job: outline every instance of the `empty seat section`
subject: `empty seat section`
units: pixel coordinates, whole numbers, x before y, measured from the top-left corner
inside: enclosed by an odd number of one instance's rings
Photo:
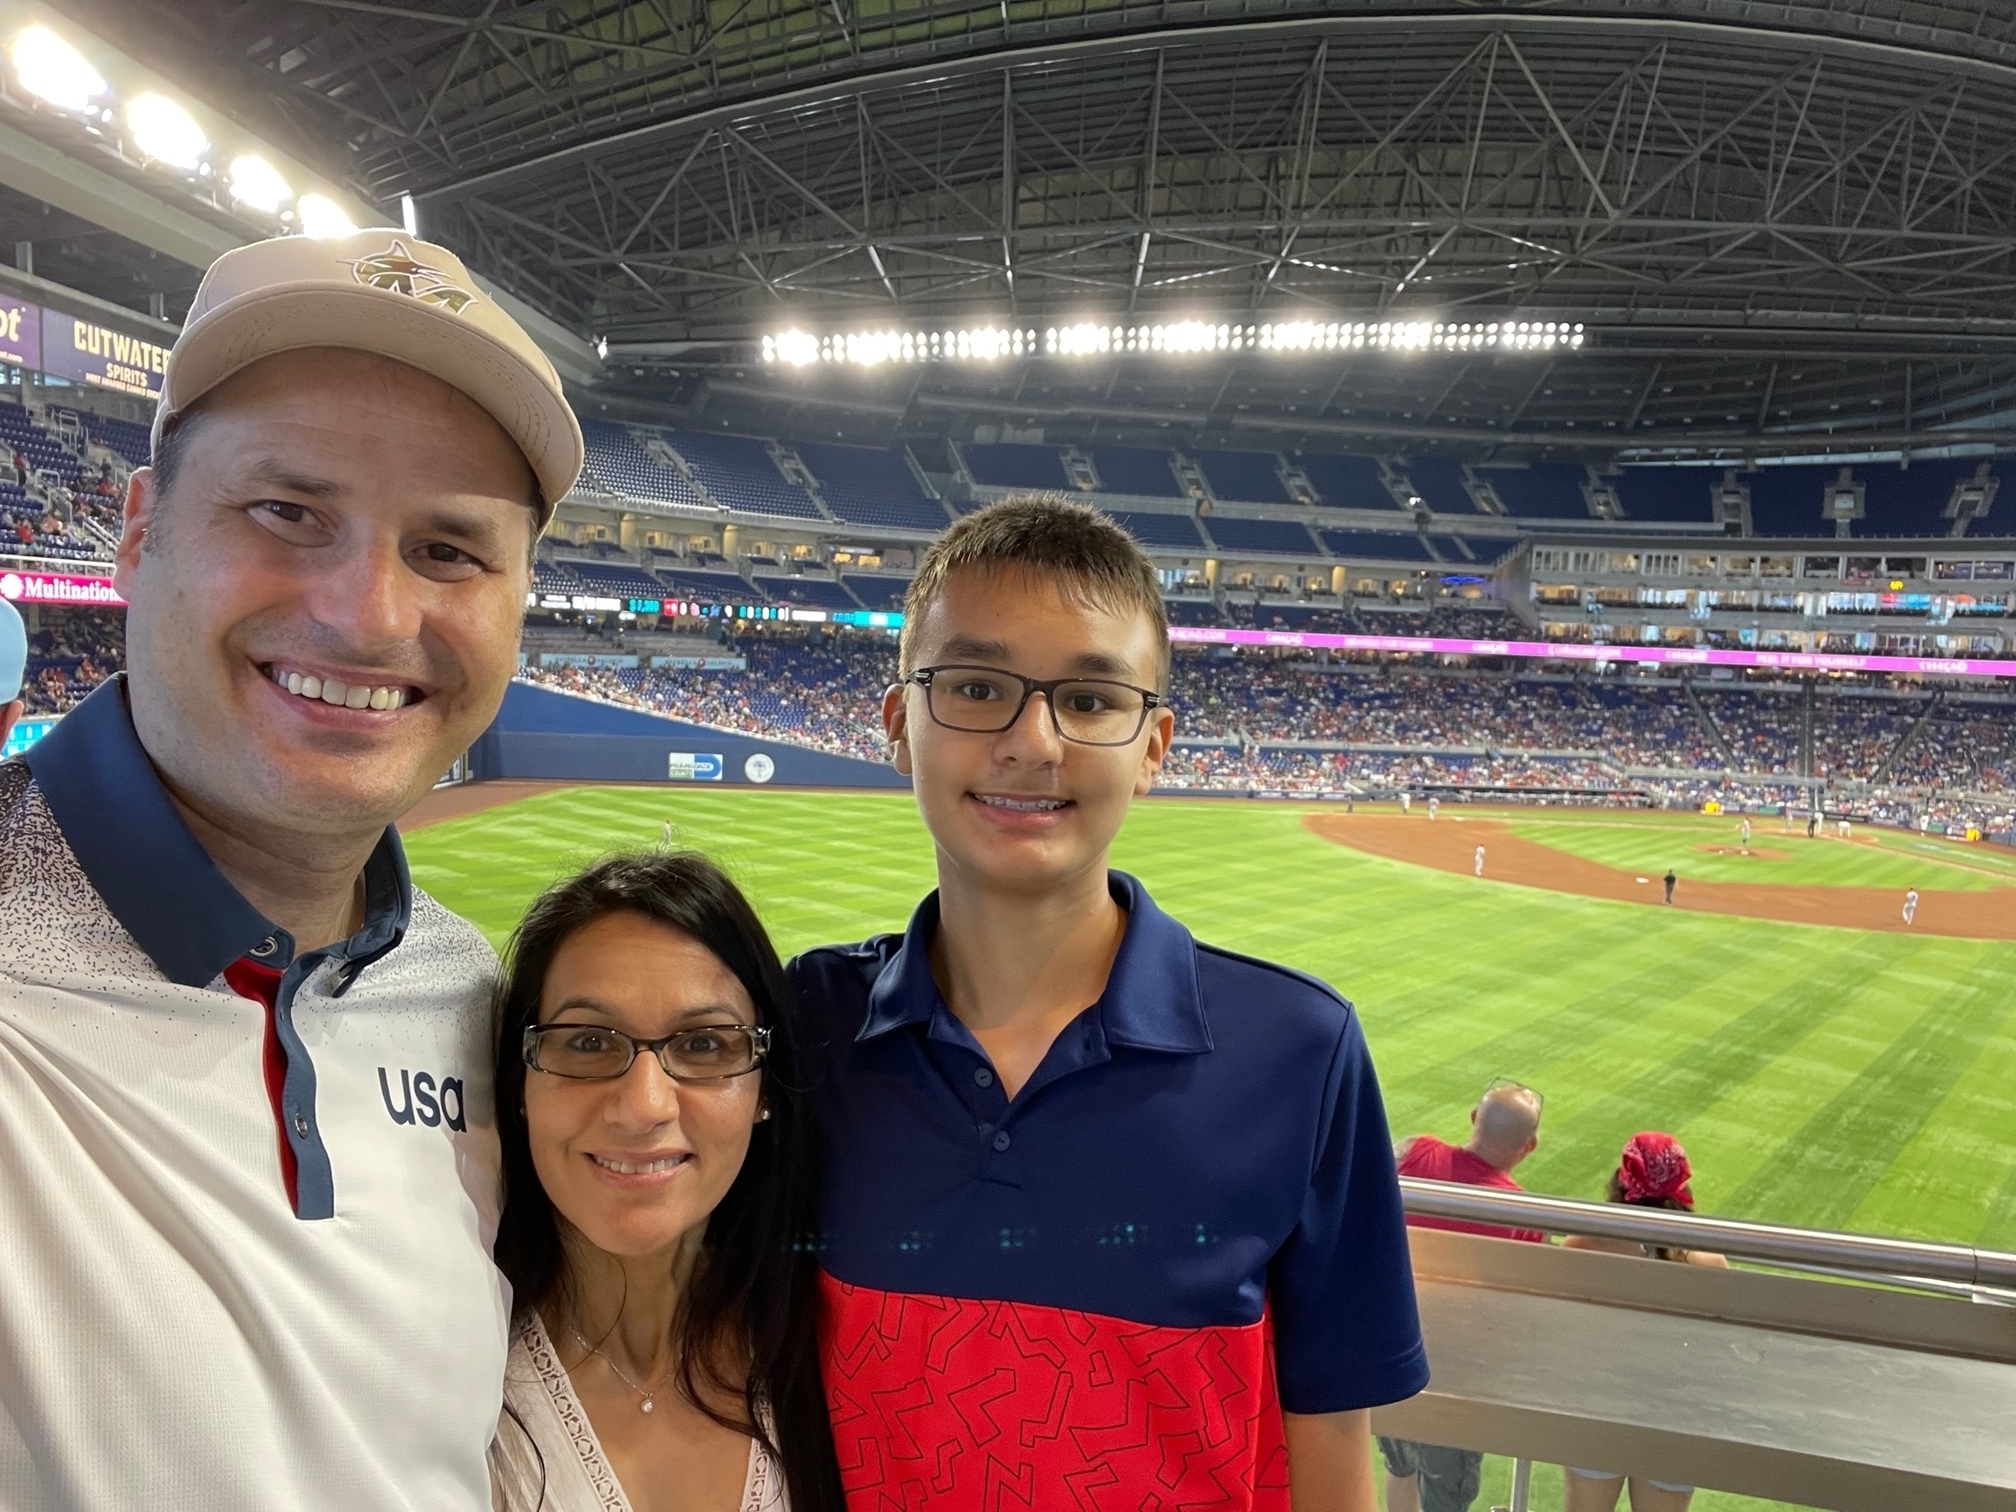
[[[1201,553],[1205,545],[1194,520],[1189,515],[1165,514],[1146,511],[1110,510],[1113,518],[1145,546]]]
[[[1852,475],[1864,483],[1864,517],[1851,527],[1857,537],[1933,536],[1949,533],[1952,523],[1942,515],[1957,482],[1972,476],[1978,463],[1976,458],[1914,461],[1908,469],[1891,464],[1856,466]]]
[[[1301,555],[1308,555],[1318,550],[1307,528],[1297,522],[1289,521],[1237,518],[1219,515],[1208,520],[1207,528],[1218,546],[1228,551],[1255,551]]]
[[[1460,539],[1469,552],[1471,560],[1480,568],[1489,567],[1501,561],[1517,547],[1518,543],[1515,539],[1465,536]],[[1453,545],[1454,538],[1436,536],[1437,549],[1452,563],[1462,561],[1462,555]],[[1453,542],[1446,550],[1441,544],[1445,541]]]
[[[803,488],[785,478],[769,453],[769,442],[749,436],[673,430],[666,437],[704,487],[722,505],[736,511],[790,518],[823,519],[816,505]]]
[[[1322,503],[1333,507],[1359,509],[1394,509],[1396,502],[1383,483],[1378,462],[1373,457],[1345,454],[1297,453],[1293,459],[1314,486]]]
[[[1713,519],[1713,490],[1720,478],[1720,471],[1706,467],[1645,466],[1624,468],[1611,480],[1627,518],[1660,523],[1710,523]]]
[[[1219,626],[1225,623],[1213,602],[1209,600],[1184,599],[1165,600],[1165,609],[1170,624],[1185,626]]]
[[[763,593],[777,602],[830,611],[855,610],[863,607],[842,584],[832,579],[808,576],[778,576],[758,575],[753,579]]]
[[[1740,476],[1750,490],[1752,531],[1758,537],[1826,537],[1835,535],[1833,521],[1825,513],[1826,489],[1840,471],[1836,465],[1792,465],[1758,468]]]
[[[1428,538],[1435,553],[1443,558],[1445,562],[1456,565],[1468,564],[1481,559],[1465,548],[1467,544],[1462,538],[1444,534],[1431,534]]]
[[[1350,562],[1392,561],[1427,562],[1431,559],[1420,536],[1411,533],[1356,531],[1322,529],[1317,532],[1330,552]]]
[[[1057,450],[1051,446],[1023,443],[976,443],[965,444],[961,449],[969,471],[976,483],[989,486],[1060,491],[1074,491]]]
[[[757,596],[739,576],[730,572],[688,568],[682,569],[662,568],[656,574],[674,597],[708,603],[734,603],[751,601]]]
[[[652,598],[662,597],[664,590],[657,577],[636,567],[618,563],[567,559],[564,564],[586,587],[587,591],[623,598],[639,597]]]
[[[1166,450],[1112,446],[1094,446],[1089,452],[1103,492],[1148,497],[1182,498],[1183,493],[1172,468],[1172,454]]]
[[[907,460],[895,450],[810,442],[797,445],[797,453],[820,484],[820,492],[833,516],[845,523],[932,532],[943,530],[949,521],[941,502],[923,492]]]
[[[591,482],[614,494],[645,500],[704,506],[706,501],[682,472],[648,452],[644,440],[628,427],[602,420],[582,419],[585,454],[584,468]]]
[[[848,574],[843,578],[856,599],[867,609],[882,612],[901,612],[911,579],[853,574]]]
[[[1295,503],[1280,477],[1280,457],[1271,452],[1220,451],[1197,451],[1189,453],[1202,470],[1217,498],[1242,502]]]
[[[1446,458],[1421,457],[1407,460],[1402,469],[1430,510],[1437,514],[1459,515],[1479,513],[1464,484],[1462,464]]]
[[[1479,475],[1489,481],[1511,516],[1524,518],[1589,519],[1591,514],[1580,490],[1587,473],[1581,465],[1569,463],[1538,463],[1522,468],[1499,468],[1479,469]]]

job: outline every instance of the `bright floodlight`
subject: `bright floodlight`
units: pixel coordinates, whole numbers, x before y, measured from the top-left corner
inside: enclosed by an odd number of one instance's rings
[[[349,235],[357,229],[354,223],[335,202],[320,194],[312,193],[302,196],[298,203],[301,231],[312,238],[333,239]]]
[[[1043,356],[1065,358],[1167,354],[1256,352],[1287,356],[1355,351],[1550,351],[1582,348],[1587,334],[1580,323],[1532,321],[1456,322],[1429,321],[1325,322],[1298,320],[1253,324],[1194,321],[1106,325],[1088,321],[1038,330],[988,327],[914,332],[893,330],[867,331],[821,337],[796,329],[761,338],[762,361],[789,365],[916,363]]]
[[[9,52],[23,89],[48,103],[70,111],[83,112],[109,88],[103,77],[73,46],[44,26],[29,26],[17,36]]]
[[[228,188],[234,200],[270,214],[277,214],[282,204],[292,196],[293,190],[284,177],[264,157],[248,154],[233,158],[228,171]]]
[[[165,96],[150,93],[135,98],[126,110],[134,144],[145,157],[187,171],[195,171],[210,146],[207,136],[185,108]]]

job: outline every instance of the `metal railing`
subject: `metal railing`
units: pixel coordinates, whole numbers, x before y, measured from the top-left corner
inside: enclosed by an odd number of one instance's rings
[[[2016,1289],[2016,1253],[1979,1248],[1710,1217],[1672,1210],[1582,1201],[1403,1177],[1400,1182],[1405,1209],[1411,1215],[1505,1227],[1619,1240],[1667,1248],[1708,1250],[1752,1261],[1818,1268],[1876,1279],[1925,1278],[1976,1288]]]

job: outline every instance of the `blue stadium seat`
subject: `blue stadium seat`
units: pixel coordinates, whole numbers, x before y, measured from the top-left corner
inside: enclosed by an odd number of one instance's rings
[[[1318,550],[1307,528],[1300,523],[1288,521],[1238,518],[1215,514],[1207,521],[1207,528],[1217,545],[1227,551],[1258,551],[1309,556]]]
[[[1419,536],[1411,533],[1355,531],[1324,528],[1317,531],[1327,550],[1349,562],[1376,562],[1391,561],[1427,563],[1432,559]]]
[[[901,453],[887,449],[807,442],[795,448],[819,484],[821,494],[834,517],[844,523],[932,532],[942,531],[949,521],[944,506],[921,489],[911,468]]]
[[[673,430],[666,437],[709,493],[730,510],[776,517],[820,520],[825,518],[805,489],[784,477],[769,453],[769,443],[763,439],[741,435]]]
[[[1942,514],[1956,483],[1973,475],[1979,458],[1917,460],[1905,469],[1892,464],[1854,466],[1853,475],[1865,484],[1864,517],[1852,526],[1856,537],[1938,536],[1948,534],[1952,527]]]
[[[1741,476],[1750,491],[1753,534],[1760,537],[1830,537],[1835,534],[1834,523],[1824,512],[1826,486],[1837,477],[1839,466],[1822,464],[1760,467]]]
[[[584,470],[590,482],[613,494],[648,501],[704,506],[706,501],[683,473],[652,456],[632,429],[604,420],[585,418],[581,420],[585,449]]]
[[[1201,553],[1206,548],[1193,517],[1183,514],[1165,514],[1146,511],[1113,510],[1108,513],[1145,546]]]
[[[1367,456],[1343,454],[1297,453],[1292,457],[1316,489],[1321,503],[1334,507],[1360,509],[1393,509],[1399,506],[1383,484],[1377,460]]]
[[[1474,515],[1479,512],[1464,485],[1461,463],[1444,458],[1419,457],[1406,460],[1404,471],[1430,510],[1437,515]]]
[[[738,575],[731,572],[688,568],[679,569],[661,568],[656,574],[671,595],[677,598],[712,603],[748,602],[758,595]]]
[[[1535,463],[1523,468],[1495,467],[1478,471],[1489,481],[1511,516],[1522,518],[1590,519],[1590,512],[1579,487],[1587,475],[1582,465],[1569,463]]]
[[[1192,451],[1188,454],[1199,464],[1215,496],[1228,501],[1291,504],[1295,502],[1281,480],[1278,455],[1271,452],[1225,451]]]
[[[855,610],[864,607],[843,584],[833,579],[813,576],[757,575],[752,579],[765,595],[779,603],[832,611]]]
[[[1113,446],[1094,446],[1089,452],[1103,492],[1148,497],[1181,498],[1184,493],[1174,474],[1172,454],[1166,450]]]
[[[1624,468],[1611,480],[1628,519],[1669,523],[1711,523],[1713,519],[1713,490],[1722,474],[1712,467],[1637,466]]]
[[[960,447],[968,469],[976,483],[991,486],[1069,492],[1075,492],[1056,448],[1044,445],[1021,443],[975,443]]]

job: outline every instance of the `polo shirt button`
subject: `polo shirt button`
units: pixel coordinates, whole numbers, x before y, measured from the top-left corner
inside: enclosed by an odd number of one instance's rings
[[[974,1071],[973,1078],[976,1084],[982,1087],[992,1086],[995,1076],[991,1070],[983,1067]]]
[[[294,1130],[298,1137],[305,1139],[309,1137],[310,1131],[309,1121],[302,1112],[296,1111],[293,1115],[292,1121]]]
[[[1005,1152],[1010,1146],[1012,1137],[1005,1131],[995,1133],[992,1143],[994,1150],[998,1152]]]

